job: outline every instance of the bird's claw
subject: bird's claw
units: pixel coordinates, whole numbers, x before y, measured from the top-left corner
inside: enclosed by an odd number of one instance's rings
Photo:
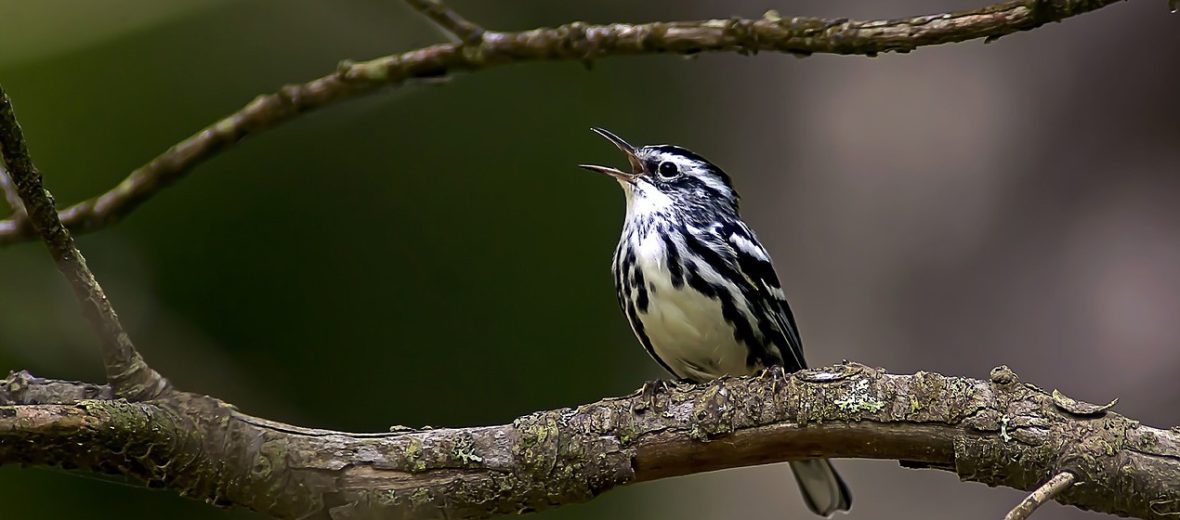
[[[772,383],[772,391],[777,392],[780,380],[784,385],[788,382],[790,375],[781,365],[772,365],[765,368],[758,375],[759,378],[770,378]]]
[[[638,398],[633,402],[631,410],[634,412],[641,412],[650,409],[654,411],[658,409],[658,395],[661,391],[667,393],[670,388],[668,382],[664,380],[646,381],[637,393]]]

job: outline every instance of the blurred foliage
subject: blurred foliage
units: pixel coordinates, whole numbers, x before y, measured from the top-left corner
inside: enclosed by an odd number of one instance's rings
[[[225,0],[171,0],[167,2],[155,2],[140,0],[105,0],[98,2],[79,0],[38,0],[34,2],[15,0],[0,0],[0,19],[5,27],[0,37],[0,67],[37,60],[60,53],[79,50],[138,31],[149,30],[178,18],[189,16],[222,3]]]

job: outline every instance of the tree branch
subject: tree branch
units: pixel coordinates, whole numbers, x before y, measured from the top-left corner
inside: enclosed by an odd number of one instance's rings
[[[195,166],[242,139],[293,119],[303,113],[391,85],[529,61],[589,61],[615,56],[667,53],[736,52],[749,55],[760,51],[783,52],[804,56],[814,53],[873,56],[885,52],[908,52],[919,47],[985,38],[989,40],[1101,8],[1120,0],[1015,0],[966,11],[889,20],[857,21],[803,17],[783,18],[772,12],[757,20],[740,18],[639,24],[589,25],[581,22],[520,32],[485,32],[476,44],[461,43],[436,45],[360,63],[343,62],[334,73],[304,83],[285,86],[277,92],[258,97],[238,111],[185,139],[135,171],[111,191],[63,210],[60,219],[76,233],[90,232],[119,221],[163,188],[179,180]],[[461,36],[472,37],[477,28],[434,0],[408,0],[441,25]],[[0,246],[33,238],[32,230],[11,220],[0,221]]]
[[[59,218],[51,193],[44,187],[42,178],[30,158],[23,134],[15,116],[11,101],[4,90],[0,86],[0,152],[3,156],[3,162],[25,209],[31,227],[41,236],[58,268],[70,283],[85,316],[99,337],[102,347],[102,356],[108,380],[119,396],[136,399],[147,399],[155,397],[167,387],[166,381],[146,364],[135,348],[122,326],[113,307],[76,246],[73,238]]]
[[[2,191],[6,202],[12,211],[14,220],[21,220],[24,216],[24,206],[16,189],[4,166],[0,164],[0,191]]]
[[[406,0],[408,4],[423,14],[442,28],[453,35],[461,42],[469,44],[478,44],[486,30],[481,27],[467,20],[452,9],[439,0]]]
[[[7,220],[0,220],[0,236],[11,234],[18,235],[29,232],[21,229],[27,225],[27,216],[22,202],[11,179],[1,162],[0,164],[0,191],[3,191],[4,197],[6,202],[13,212]]]
[[[590,499],[614,487],[685,474],[819,456],[895,459],[907,466],[953,471],[965,480],[1032,491],[1052,475],[1068,472],[1087,485],[1070,487],[1052,498],[1087,509],[1158,520],[1180,514],[1180,432],[1149,427],[1106,410],[1023,384],[1004,366],[985,381],[926,373],[898,375],[850,363],[778,377],[725,378],[703,385],[676,385],[656,396],[653,410],[646,395],[611,398],[574,408],[537,412],[501,426],[418,430],[399,427],[388,433],[356,434],[301,428],[252,417],[212,398],[177,392],[146,403],[67,399],[83,394],[70,383],[40,380],[16,373],[16,386],[45,404],[0,406],[0,463],[59,465],[132,476],[211,503],[246,507],[279,518],[344,519],[377,518],[484,518],[497,514],[541,510]],[[29,402],[11,395],[12,382],[0,385],[0,402]],[[56,385],[54,391],[30,391],[37,385]]]
[[[1075,483],[1075,476],[1067,471],[1059,473],[1029,495],[1006,515],[1004,520],[1025,520],[1031,516],[1033,512],[1046,502],[1070,487]]]

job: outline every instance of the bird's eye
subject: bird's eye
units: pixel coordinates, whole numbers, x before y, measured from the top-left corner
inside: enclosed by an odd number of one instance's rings
[[[658,164],[657,173],[661,179],[670,179],[676,177],[679,173],[679,169],[675,163],[669,161],[665,161]]]

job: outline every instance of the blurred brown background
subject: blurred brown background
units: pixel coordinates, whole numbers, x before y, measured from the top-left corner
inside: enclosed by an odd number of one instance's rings
[[[814,365],[850,359],[904,373],[921,369],[979,377],[1005,362],[1026,380],[1098,403],[1120,396],[1118,411],[1158,427],[1179,424],[1180,332],[1180,107],[1180,21],[1161,0],[1130,2],[987,44],[972,42],[877,58],[705,55],[691,60],[665,56],[601,59],[591,72],[574,63],[526,64],[460,76],[447,86],[400,88],[329,108],[233,147],[145,205],[121,225],[82,238],[82,246],[147,358],[182,388],[220,396],[255,414],[311,426],[380,431],[392,424],[474,425],[506,422],[520,414],[625,393],[662,374],[637,345],[616,307],[608,269],[624,210],[619,188],[572,165],[620,158],[586,128],[603,125],[638,143],[670,142],[688,147],[726,168],[744,194],[744,213],[776,258]],[[0,79],[15,99],[37,161],[60,202],[75,202],[106,189],[168,146],[264,92],[328,72],[343,58],[364,59],[441,41],[439,33],[396,0],[299,1],[0,0]],[[101,379],[95,342],[40,244],[24,244],[0,250],[0,370],[26,368],[43,377]],[[784,466],[729,471],[634,486],[538,518],[759,519],[808,518]],[[966,1],[634,2],[452,1],[455,7],[493,29],[523,29],[572,21],[605,22],[759,15],[772,7],[784,14],[863,18],[894,17],[978,6]],[[223,512],[173,495],[63,471],[0,468],[0,501],[10,518],[258,518],[247,511]],[[852,518],[1000,518],[1022,493],[957,482],[952,473],[906,470],[886,461],[842,461],[840,465],[857,498]],[[1036,514],[1042,520],[1096,516],[1053,504]]]

